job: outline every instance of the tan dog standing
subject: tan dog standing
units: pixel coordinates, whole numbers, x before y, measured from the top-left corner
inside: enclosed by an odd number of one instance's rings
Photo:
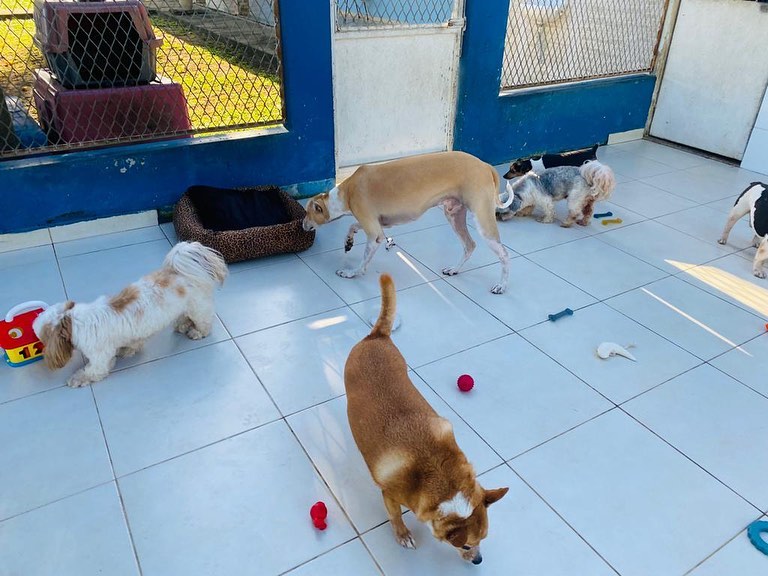
[[[348,214],[352,214],[356,220],[350,227],[345,244],[345,251],[351,250],[354,233],[361,229],[366,233],[367,243],[362,263],[354,270],[343,269],[336,271],[339,276],[349,278],[364,274],[379,244],[387,239],[382,229],[417,219],[428,209],[441,204],[446,216],[462,243],[465,252],[457,265],[441,270],[446,275],[456,275],[472,254],[476,246],[468,231],[466,220],[468,210],[474,214],[481,234],[502,264],[501,281],[490,290],[497,294],[503,293],[507,286],[509,271],[509,256],[499,237],[495,215],[496,205],[501,206],[499,198],[499,176],[493,167],[464,152],[439,152],[400,159],[377,165],[364,165],[357,169],[352,176],[330,191],[313,197],[307,205],[307,215],[303,222],[304,230],[310,230]]]
[[[386,509],[398,543],[407,548],[416,548],[412,536],[402,519],[401,504],[410,508],[418,520],[427,523],[438,540],[450,543],[465,560],[478,564],[482,561],[479,546],[488,533],[488,506],[502,498],[509,488],[486,490],[477,482],[473,468],[456,443],[451,423],[437,414],[409,380],[405,360],[390,338],[395,311],[395,289],[391,276],[381,275],[382,305],[380,315],[371,333],[352,349],[346,363],[344,375],[348,406],[348,417],[353,436],[375,482],[381,488]]]

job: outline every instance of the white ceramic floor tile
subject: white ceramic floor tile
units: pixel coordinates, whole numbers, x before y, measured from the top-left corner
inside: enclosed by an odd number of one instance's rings
[[[530,259],[598,299],[603,299],[654,281],[666,276],[665,272],[595,238],[587,238],[528,255]],[[630,226],[624,229],[629,230],[635,226]]]
[[[726,185],[721,181],[707,177],[701,173],[701,167],[696,167],[688,170],[684,170],[643,178],[643,182],[682,198],[690,200],[699,205],[726,198],[736,198],[741,191],[738,186],[736,187]]]
[[[291,414],[345,393],[343,377],[345,363],[350,349],[369,333],[371,328],[347,307],[257,332],[237,339],[238,345],[263,384],[283,414]]]
[[[463,250],[462,244],[450,225],[444,225],[397,236],[397,246],[403,249],[420,263],[428,267],[437,275],[441,275],[444,268],[455,265],[460,260]],[[499,264],[499,259],[488,247],[485,241],[476,229],[471,229],[470,233],[477,245],[475,251],[465,265],[463,270],[468,270],[492,264]],[[510,252],[510,257],[516,256],[515,252]]]
[[[522,336],[594,388],[616,403],[620,403],[684,372],[701,363],[699,359],[628,318],[601,303],[578,311],[572,316],[557,321],[544,323],[522,331]],[[614,342],[624,346],[634,344],[631,353],[637,358],[636,362],[620,357],[603,360],[597,356],[596,349],[601,342]]]
[[[55,243],[56,255],[60,258],[137,244],[159,240],[167,239],[159,226],[148,227],[88,237],[74,240]]]
[[[753,575],[757,576],[765,572],[766,556],[756,549],[748,539],[745,529],[730,542],[691,572],[689,576]],[[768,521],[764,516],[761,521]]]
[[[232,263],[228,265],[229,272],[233,275],[241,272],[247,270],[265,267],[283,263],[295,262],[299,260],[298,254],[292,253],[284,253],[286,254],[281,254],[237,262]]]
[[[160,268],[171,247],[166,239],[162,239],[143,243],[60,258],[59,263],[69,298],[78,302],[89,302],[100,296],[116,294],[127,285]]]
[[[612,197],[613,203],[649,218],[654,218],[664,215],[695,207],[696,203],[665,191],[640,181],[635,181],[618,185]]]
[[[591,226],[586,227],[580,229],[589,235],[601,234],[616,229],[625,227],[645,220],[648,218],[612,202],[598,202],[595,206],[595,214],[602,214],[610,212],[612,216],[607,216],[599,218],[593,218]],[[621,220],[621,223],[610,222],[617,218]],[[603,225],[604,221],[609,223]]]
[[[64,386],[68,378],[83,365],[82,356],[78,353],[74,353],[72,359],[65,368],[55,371],[49,370],[41,360],[28,365],[14,368],[7,366],[6,362],[0,359],[0,403],[20,398],[55,388]]]
[[[614,410],[512,461],[511,465],[585,540],[623,576],[674,575],[683,573],[728,539],[741,527],[755,517],[755,509],[671,447],[619,410]]]
[[[678,277],[690,283],[768,320],[768,281],[764,279],[759,279],[752,274],[752,261],[737,254],[732,254],[706,264],[691,268],[682,268],[683,272],[679,273]]]
[[[347,417],[345,396],[288,417],[288,422],[320,472],[359,531],[364,532],[387,520],[381,492],[374,483],[353,439]],[[438,413],[452,422],[457,442],[479,474],[502,463],[502,459],[464,422],[414,373],[409,373],[409,377],[423,396]]]
[[[768,371],[768,334],[765,334],[729,352],[710,361],[711,364],[750,387],[768,397],[768,379],[764,378]]]
[[[343,250],[330,251],[304,258],[304,262],[347,303],[351,304],[375,297],[380,294],[379,277],[383,272],[391,275],[398,290],[418,285],[436,279],[437,275],[416,260],[398,245],[388,250],[381,246],[371,261],[366,274],[353,278],[342,278],[336,274],[336,270],[356,268],[363,256],[364,245],[356,245],[346,255]]]
[[[114,370],[118,370],[188,351],[230,339],[229,335],[218,317],[214,317],[211,332],[207,337],[199,340],[193,340],[174,331],[173,327],[169,326],[146,341],[142,350],[133,356],[125,358],[118,358]]]
[[[568,283],[564,280],[525,258],[516,258],[510,262],[510,280],[508,290],[502,295],[492,294],[487,288],[495,279],[498,272],[498,266],[494,265],[472,270],[447,279],[449,283],[500,320],[516,331],[547,320],[549,314],[556,313],[566,308],[577,309],[595,302],[593,297]]]
[[[510,332],[508,328],[444,281],[440,280],[397,292],[397,311],[403,324],[391,335],[410,367],[419,366],[504,335]],[[380,307],[380,298],[356,304],[352,307],[361,318],[367,319],[377,315]]]
[[[765,489],[765,478],[768,473],[768,462],[764,457],[768,449],[768,436],[765,432],[765,416],[768,412],[768,399],[760,395],[711,366],[704,365],[684,374],[625,404],[625,410],[762,511],[768,509],[768,494]]]
[[[433,389],[503,457],[509,459],[613,407],[611,403],[516,334],[480,346],[420,368],[418,372]],[[461,392],[456,385],[458,376],[465,373],[472,375],[476,386],[468,393]]]
[[[61,576],[69,574],[83,576],[106,574],[113,576],[138,576],[139,572],[133,553],[118,494],[114,484],[110,483],[89,490],[0,523],[0,572],[7,575]]]
[[[230,277],[219,294],[217,300],[217,313],[230,333],[236,336],[317,314],[343,306],[344,302],[308,267],[299,260],[265,267],[246,270]]]
[[[428,527],[418,522],[410,512],[405,515],[405,521],[413,533],[418,549],[410,551],[401,547],[395,542],[389,523],[382,526],[362,537],[387,576],[408,576],[414,574],[438,574],[446,576],[472,575],[569,576],[577,574],[595,576],[615,576],[614,572],[505,465],[478,478],[485,488],[507,486],[511,489],[504,498],[489,508],[489,535],[481,544],[483,562],[478,567],[463,561],[449,544],[439,542],[432,537]]]
[[[46,392],[0,405],[0,469],[0,520],[13,516],[108,481],[113,477],[95,405],[89,389],[76,390],[64,388]]]
[[[657,221],[670,227],[706,242],[714,244],[720,237],[728,216],[710,205],[704,205],[665,216],[657,219]],[[749,226],[748,219],[744,218],[741,222],[737,223],[731,231],[727,245],[720,247],[732,252],[749,247],[752,243],[753,233]]]
[[[278,412],[233,342],[224,342],[118,372],[93,387],[116,475],[123,475],[266,423],[279,417]]]
[[[0,234],[0,253],[17,250],[47,245],[51,244],[50,234],[47,228],[27,232],[10,234]]]
[[[613,231],[600,235],[601,240],[667,272],[673,274],[679,272],[682,266],[692,266],[713,260],[722,256],[725,252],[721,246],[715,242],[704,242],[653,221],[646,221],[636,225]]]
[[[239,574],[247,567],[262,576],[278,575],[353,538],[356,534],[284,422],[277,422],[118,480],[140,563],[145,576],[180,574],[187,576],[207,576],[213,574]],[[309,509],[315,501],[324,501],[328,509],[328,529],[317,531],[310,522]]]
[[[759,318],[676,277],[670,277],[605,301],[607,304],[702,359],[707,360],[725,352],[761,334],[765,330]]]
[[[0,283],[0,317],[4,318],[7,312],[13,307],[26,301],[39,300],[52,304],[65,300],[65,292],[52,246],[41,246],[0,254],[0,275],[3,279]]]
[[[588,236],[585,228],[577,225],[570,228],[562,228],[557,221],[549,224],[537,222],[535,218],[529,217],[517,217],[505,222],[498,222],[499,233],[503,244],[518,254],[526,254],[583,238]]]
[[[683,169],[701,165],[707,162],[707,158],[666,145],[645,140],[633,140],[635,141],[618,144],[614,147],[620,151],[630,155],[636,155],[656,161],[678,169]]]
[[[765,175],[747,170],[721,162],[713,161],[709,161],[704,164],[685,170],[688,172],[694,173],[702,177],[718,181],[733,191],[734,198],[752,182],[759,181],[764,181]]]
[[[723,198],[723,199],[708,203],[705,205],[727,215],[733,207],[737,198],[738,198],[738,194],[735,194],[731,197]]]
[[[347,574],[358,576],[381,576],[380,571],[365,547],[359,539],[355,539],[289,572],[286,576],[318,576],[325,575],[329,576]]]
[[[632,154],[626,154],[619,150],[620,153],[605,159],[605,163],[611,167],[615,172],[632,179],[638,179],[645,178],[674,171],[676,168],[660,162]]]
[[[170,243],[174,246],[179,240],[176,234],[175,229],[173,222],[167,222],[159,225],[164,234]]]

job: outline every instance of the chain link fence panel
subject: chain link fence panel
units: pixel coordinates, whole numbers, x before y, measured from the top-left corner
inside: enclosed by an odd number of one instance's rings
[[[284,119],[282,79],[276,0],[0,0],[0,159],[111,144],[181,137],[279,123]]]
[[[514,89],[652,71],[668,0],[510,0],[501,83],[501,89]]]
[[[454,16],[455,0],[336,0],[336,30],[353,30],[377,28],[391,28],[446,24]]]

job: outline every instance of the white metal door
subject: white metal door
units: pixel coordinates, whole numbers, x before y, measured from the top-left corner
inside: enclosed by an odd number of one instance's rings
[[[427,8],[439,4],[434,0],[336,0],[336,30],[334,38],[334,88],[337,167],[344,167],[385,160],[408,155],[451,149],[455,111],[458,67],[464,23],[463,16],[463,0],[446,0],[441,13],[431,14],[432,23],[419,23],[411,20],[428,18]]]
[[[768,11],[763,3],[740,0],[682,0],[650,129],[651,135],[736,159],[741,159],[754,124],[768,81]]]

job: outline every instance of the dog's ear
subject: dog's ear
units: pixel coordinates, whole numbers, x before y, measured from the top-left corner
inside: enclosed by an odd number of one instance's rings
[[[466,525],[462,525],[449,531],[446,535],[446,539],[449,543],[455,547],[461,547],[465,545],[467,541],[468,535],[468,529]]]
[[[506,495],[509,489],[508,487],[503,487],[505,488],[500,488],[488,490],[485,490],[484,501],[486,507],[498,501]]]
[[[72,339],[72,318],[68,315],[64,315],[61,319],[59,323],[49,327],[44,342],[45,347],[44,354],[44,359],[46,364],[49,369],[54,370],[59,369],[65,366],[71,358],[73,350]]]

